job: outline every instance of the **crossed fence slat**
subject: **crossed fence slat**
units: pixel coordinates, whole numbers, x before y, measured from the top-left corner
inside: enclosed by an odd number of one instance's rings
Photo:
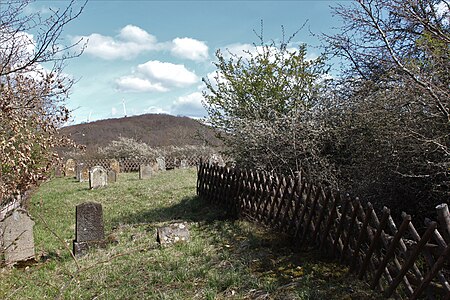
[[[349,272],[368,281],[372,289],[378,289],[387,297],[394,295],[398,298],[416,299],[424,296],[430,299],[450,299],[449,271],[450,259],[450,217],[446,204],[437,208],[440,227],[434,222],[428,221],[421,237],[413,225],[410,215],[404,215],[402,224],[397,228],[388,208],[384,208],[380,219],[370,203],[364,204],[358,199],[327,189],[308,181],[302,175],[295,177],[283,176],[260,171],[232,169],[209,165],[201,162],[198,168],[197,194],[208,201],[221,205],[236,217],[244,217],[264,223],[283,233],[290,235],[297,245],[317,247],[336,256],[341,263],[350,264]]]

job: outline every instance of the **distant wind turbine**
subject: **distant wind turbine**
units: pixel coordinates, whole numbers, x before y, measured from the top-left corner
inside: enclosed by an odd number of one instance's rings
[[[122,99],[123,109],[124,112],[124,116],[127,117],[126,109],[125,100],[126,99]]]
[[[87,119],[87,123],[89,123],[91,118],[92,111],[91,110]]]

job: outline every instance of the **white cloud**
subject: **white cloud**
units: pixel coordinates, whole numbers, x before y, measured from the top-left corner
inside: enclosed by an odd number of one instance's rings
[[[147,79],[134,76],[125,76],[116,80],[117,88],[122,91],[133,92],[165,92],[169,90],[163,86],[160,82],[153,83]]]
[[[185,58],[196,61],[205,61],[208,57],[208,47],[205,42],[190,38],[186,37],[182,38],[176,38],[172,41],[173,45],[171,51],[173,55],[178,57]]]
[[[111,110],[111,115],[114,116],[117,114],[117,109],[114,107],[112,107]]]
[[[169,62],[161,62],[156,60],[154,61],[149,61],[143,64],[138,65],[137,71],[148,78],[153,79],[166,85],[179,87],[188,86],[197,83],[199,79],[194,73],[186,69],[184,65],[168,63]]]
[[[87,46],[84,52],[93,56],[107,60],[120,59],[131,59],[143,52],[161,49],[162,45],[158,43],[155,37],[139,27],[132,25],[128,25],[120,30],[119,34],[115,37],[106,36],[96,33],[94,33],[88,36],[77,36],[73,38],[74,43],[81,39],[88,40]]]
[[[180,96],[173,104],[172,109],[171,107],[172,114],[181,115],[192,117],[202,117],[206,116],[206,112],[202,104],[204,98],[201,92],[194,92],[185,96]]]
[[[169,90],[174,87],[184,87],[192,85],[198,82],[199,78],[194,73],[190,71],[183,65],[157,61],[149,61],[145,63],[138,65],[136,69],[131,76],[124,76],[116,80],[116,83],[119,90],[135,92],[164,92]]]

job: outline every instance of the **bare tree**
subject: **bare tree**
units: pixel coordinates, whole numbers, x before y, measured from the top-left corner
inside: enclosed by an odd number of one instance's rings
[[[57,132],[58,127],[69,119],[69,110],[64,106],[64,102],[73,83],[73,79],[63,73],[63,68],[66,60],[77,56],[81,53],[75,49],[76,44],[65,46],[62,40],[62,34],[64,26],[75,19],[82,11],[86,2],[79,5],[76,1],[72,1],[63,10],[52,10],[49,16],[44,18],[41,12],[27,14],[27,8],[30,8],[31,1],[14,0],[6,1],[0,0],[0,145],[1,149],[0,162],[0,204],[8,199],[11,195],[23,192],[46,177],[57,156],[52,149],[56,147],[71,144],[68,139],[58,137]]]
[[[449,116],[450,92],[450,16],[448,1],[420,0],[358,0],[350,4],[336,7],[335,12],[344,22],[339,34],[324,37],[331,53],[345,59],[340,83],[335,86],[328,104],[330,109],[328,113],[334,145],[330,148],[336,164],[345,175],[342,183],[372,200],[414,213],[421,212],[431,212],[434,204],[448,201],[450,182],[449,178],[450,162],[449,142],[450,122]]]

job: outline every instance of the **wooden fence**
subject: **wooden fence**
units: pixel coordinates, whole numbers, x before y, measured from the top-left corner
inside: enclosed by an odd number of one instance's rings
[[[296,177],[283,176],[256,171],[233,169],[200,163],[198,170],[197,194],[208,201],[222,205],[234,216],[250,218],[291,236],[298,247],[316,247],[338,258],[340,262],[349,266],[349,271],[369,283],[371,288],[380,290],[386,298],[393,296],[403,299],[416,299],[425,297],[429,299],[450,299],[450,215],[446,203],[437,207],[438,223],[427,219],[419,232],[413,224],[410,216],[404,213],[399,227],[390,215],[390,210],[385,207],[381,213],[377,214],[370,203],[364,205],[356,198],[323,188],[319,185],[309,182],[300,175]]]
[[[133,158],[121,158],[117,160],[120,167],[120,172],[135,172],[139,170],[139,166],[143,164],[152,164],[156,163],[156,159],[146,158],[141,158],[137,159]],[[176,157],[170,157],[164,158],[165,160],[166,169],[170,169],[188,167],[192,167],[198,165],[200,160],[200,156],[191,156],[189,157],[178,158]],[[101,166],[107,169],[111,169],[111,161],[114,159],[89,159],[91,160],[78,159],[75,164],[83,163],[84,167],[90,168],[94,166]],[[59,166],[59,168],[63,168],[63,166]]]

